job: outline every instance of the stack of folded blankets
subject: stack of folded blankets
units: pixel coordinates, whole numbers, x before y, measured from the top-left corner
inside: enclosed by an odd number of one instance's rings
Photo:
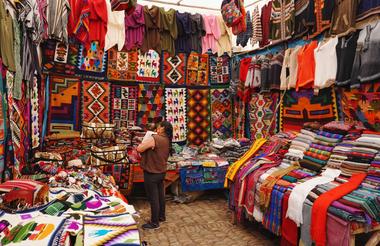
[[[377,153],[370,164],[369,168],[368,169],[368,174],[363,184],[364,187],[372,188],[378,190],[380,190],[380,146],[378,143],[377,146],[376,145],[378,151]],[[374,135],[372,132],[372,140],[373,138],[377,139],[380,139],[380,135]]]
[[[380,149],[380,136],[371,132],[365,132],[357,140],[353,142],[354,145],[351,150],[348,154],[347,159],[343,161],[340,168],[342,172],[342,175],[349,177],[357,173],[367,172],[371,164],[378,153]]]
[[[297,161],[301,160],[304,156],[304,152],[308,149],[310,145],[313,141],[316,134],[313,132],[309,130],[303,129],[301,129],[301,131],[292,141],[287,154],[286,152],[284,160],[285,159],[291,161]]]
[[[342,140],[344,136],[340,134],[331,132],[324,130],[319,130],[315,135],[314,139],[307,150],[305,152],[302,160],[300,160],[300,165],[305,168],[318,172],[326,165],[335,146]]]

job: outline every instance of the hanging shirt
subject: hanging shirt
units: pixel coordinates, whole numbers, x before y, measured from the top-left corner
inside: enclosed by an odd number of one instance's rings
[[[311,43],[306,45],[302,47],[298,54],[298,71],[296,87],[297,92],[299,88],[312,88],[314,83],[315,73],[315,66],[314,49],[318,46],[318,42],[316,41],[312,41]]]
[[[0,4],[0,41],[1,39],[0,46],[0,55],[2,59],[3,64],[11,71],[15,71],[15,67],[14,50],[14,42],[13,44],[14,32],[13,28],[12,17],[6,11],[5,5],[3,1],[1,1]]]
[[[312,15],[313,5],[313,1],[307,0],[295,0],[295,20],[294,37],[298,38],[303,36],[307,34],[310,30],[310,24],[309,26],[310,19]]]
[[[175,44],[174,42],[177,38],[178,33],[176,19],[176,12],[174,9],[170,9],[166,11],[162,8],[160,8],[160,16],[161,20],[160,25],[160,31],[161,49],[167,51],[173,56],[175,55]],[[162,51],[157,51],[160,52]]]
[[[144,6],[145,31],[143,42],[141,49],[142,53],[146,53],[149,49],[153,49],[159,52],[161,51],[160,38],[160,25],[161,27],[160,11],[158,7],[153,5],[150,9],[148,6]]]
[[[350,35],[340,38],[336,47],[337,59],[337,68],[336,83],[338,86],[342,86],[346,85],[350,83],[351,75],[352,70],[357,46],[357,42],[359,34],[359,32],[356,32]]]
[[[331,29],[331,34],[336,35],[342,35],[342,36],[355,31],[356,18],[357,8],[359,0],[336,0],[337,4],[334,9],[332,20]]]
[[[90,25],[89,32],[89,42],[86,42],[87,49],[90,45],[92,41],[99,41],[99,45],[100,49],[103,49],[105,45],[105,38],[107,31],[108,17],[107,10],[107,6],[105,0],[91,0],[90,2],[90,6],[89,11],[90,9],[89,24]]]
[[[309,11],[310,16],[310,20],[308,21],[308,25],[312,27],[311,32],[313,37],[318,35],[327,29],[331,27],[331,20],[335,6],[335,1],[333,0],[313,0],[311,4],[311,8]]]
[[[334,84],[337,72],[337,61],[336,46],[338,42],[338,38],[336,37],[328,40],[326,43],[320,42],[318,46],[314,51],[315,63],[315,71],[314,88],[315,94],[318,94],[319,90],[330,86]]]
[[[209,15],[203,15],[203,20],[206,33],[206,35],[202,37],[202,53],[206,53],[210,48],[213,54],[217,52],[218,50],[217,45],[217,41],[220,37],[221,36],[219,24],[217,20],[217,17],[212,15],[208,16]]]
[[[295,15],[294,0],[272,0],[272,8],[270,24],[270,39],[274,41],[280,40],[284,40],[289,39],[293,35],[294,29],[294,24],[295,18],[294,20]]]
[[[218,56],[222,56],[225,52],[226,53],[230,56],[232,55],[232,41],[231,43],[232,32],[230,28],[226,26],[226,25],[222,17],[223,16],[217,16],[217,20],[219,25],[220,31],[220,36],[218,40],[217,41],[217,48]]]
[[[118,45],[118,49],[119,51],[123,48],[125,40],[125,12],[123,11],[112,11],[111,7],[111,3],[110,0],[106,0],[107,10],[108,20],[107,27],[107,31],[105,39],[105,51],[106,51],[112,47],[117,44]]]
[[[267,4],[262,7],[261,12],[261,19],[262,35],[262,39],[260,43],[260,48],[269,44],[270,23],[272,7],[272,1],[269,1]]]
[[[129,15],[125,15],[125,43],[124,45],[125,49],[130,50],[134,48],[139,48],[142,46],[144,38],[145,29],[144,8],[142,5],[137,4],[134,11]]]
[[[259,6],[256,6],[252,14],[252,31],[251,44],[252,46],[261,41],[262,39],[262,28],[261,24],[260,13],[258,7]]]
[[[178,35],[176,40],[175,41],[175,49],[177,53],[188,53],[188,55],[191,51],[191,24],[190,13],[181,13],[177,11],[176,14],[176,18]]]
[[[301,50],[302,46],[298,46],[294,48],[290,48],[285,51],[284,60],[284,61],[281,72],[281,82],[280,89],[283,90],[289,90],[290,88],[294,88],[296,87],[298,68],[298,52]]]
[[[49,38],[54,39],[61,41],[68,42],[68,30],[67,32],[68,17],[70,10],[70,6],[68,0],[49,0],[48,3],[47,8],[48,30],[48,34]]]
[[[202,16],[199,14],[195,14],[190,16],[191,20],[191,47],[192,51],[196,51],[197,53],[201,53],[202,51],[202,37],[206,35],[206,33],[204,25]]]
[[[238,34],[236,40],[236,44],[237,46],[240,45],[243,47],[246,47],[248,43],[252,36],[252,22],[249,10],[246,14],[246,31],[242,32]]]

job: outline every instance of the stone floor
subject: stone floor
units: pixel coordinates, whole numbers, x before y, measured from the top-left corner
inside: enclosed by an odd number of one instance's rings
[[[174,246],[212,246],[216,245],[231,246],[240,246],[278,245],[278,239],[259,226],[251,223],[244,226],[231,224],[231,213],[228,208],[226,199],[220,194],[210,194],[206,193],[193,202],[186,204],[181,204],[171,201],[167,201],[167,222],[160,225],[160,229],[153,231],[145,231],[140,228],[142,224],[149,220],[150,212],[149,206],[147,200],[130,200],[130,203],[134,205],[136,209],[140,214],[138,221],[142,240],[147,242],[148,246],[163,246],[167,245]]]

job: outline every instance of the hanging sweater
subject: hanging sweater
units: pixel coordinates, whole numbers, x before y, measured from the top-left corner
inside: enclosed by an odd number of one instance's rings
[[[247,25],[246,30],[245,32],[242,32],[237,35],[236,44],[237,45],[241,45],[242,47],[246,47],[248,43],[252,36],[252,21],[249,10],[246,15],[246,21]]]
[[[206,35],[202,37],[202,53],[206,53],[210,48],[213,54],[217,52],[218,50],[217,45],[217,41],[220,37],[221,36],[219,24],[217,20],[217,17],[212,15],[208,16],[209,15],[203,15],[203,20],[206,33]]]
[[[160,13],[160,9],[156,6],[152,6],[150,9],[148,6],[144,6],[145,31],[143,42],[143,43],[141,47],[141,51],[144,53],[150,49],[153,49],[159,52],[161,51],[160,38],[160,28],[161,24]]]
[[[226,25],[222,17],[221,16],[217,16],[217,20],[219,25],[220,31],[220,37],[217,41],[217,44],[218,56],[222,56],[225,52],[226,53],[231,56],[232,54],[232,41],[231,43],[232,32],[230,28],[226,26]]]
[[[110,0],[106,0],[107,8],[108,22],[107,27],[107,31],[105,41],[105,50],[107,50],[117,44],[118,45],[118,49],[119,51],[123,48],[125,40],[125,12],[123,11],[112,11],[111,6]]]
[[[133,13],[129,15],[125,15],[125,46],[124,44],[125,49],[130,50],[134,48],[139,48],[142,46],[144,37],[145,30],[144,9],[142,5],[137,4]]]
[[[256,7],[253,11],[252,16],[252,31],[251,44],[252,46],[261,41],[262,39],[262,28],[261,24],[260,13],[257,5]]]
[[[174,9],[170,9],[166,11],[162,8],[160,8],[160,16],[161,20],[160,25],[160,31],[161,49],[165,51],[168,51],[173,57],[175,53],[175,45],[174,41],[177,39],[178,33],[176,21],[176,12]],[[157,51],[160,52],[162,51]]]
[[[177,11],[176,14],[176,18],[178,34],[177,38],[175,42],[175,49],[177,53],[181,53],[181,52],[190,54],[191,50],[191,24],[190,13],[181,13]]]
[[[48,21],[48,34],[49,38],[54,39],[56,39],[60,41],[68,42],[68,34],[67,29],[68,17],[70,10],[70,6],[68,1],[66,0],[49,0],[48,3],[47,15]]]
[[[289,39],[293,35],[294,29],[294,24],[295,18],[294,20],[295,15],[294,0],[272,0],[272,8],[270,26],[270,39],[273,41],[284,40]]]
[[[90,47],[91,42],[95,41],[99,41],[99,46],[101,50],[104,48],[105,44],[105,38],[107,31],[108,16],[107,11],[107,6],[105,0],[92,0],[90,1],[89,10],[90,10],[89,21],[90,28],[89,29],[89,41],[85,43],[87,49],[88,48]]]
[[[199,14],[195,14],[190,16],[191,20],[191,47],[192,51],[196,51],[197,53],[201,53],[202,51],[202,41],[201,43],[202,37],[206,35],[206,33],[204,25],[202,16]]]
[[[269,44],[270,23],[272,7],[272,1],[269,1],[267,4],[262,7],[261,14],[261,21],[262,35],[262,39],[260,42],[260,48]]]

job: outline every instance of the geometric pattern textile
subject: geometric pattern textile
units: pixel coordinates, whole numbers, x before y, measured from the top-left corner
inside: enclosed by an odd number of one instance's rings
[[[115,164],[113,165],[106,165],[101,167],[104,174],[108,175],[112,175],[114,179],[116,184],[118,185],[119,189],[123,189],[123,193],[127,194],[127,195],[131,192],[133,183],[133,174],[132,169],[133,171],[133,166],[129,164]]]
[[[95,82],[83,81],[83,89],[82,118],[82,122],[93,123],[110,123],[110,94],[111,88],[110,83],[106,82]]]
[[[209,140],[210,134],[210,113],[209,106],[210,106],[209,99],[209,89],[188,89],[188,144],[200,145]]]
[[[67,78],[56,76],[50,76],[50,91],[48,92],[50,96],[50,100],[48,114],[49,129],[49,133],[64,133],[68,131],[79,131],[80,127],[80,94],[81,84],[79,79],[71,78]]]
[[[166,116],[166,120],[172,124],[173,128],[173,138],[172,142],[182,142],[186,141],[187,137],[186,113],[186,88],[165,88],[165,98]]]
[[[327,89],[320,90],[318,95],[314,95],[313,90],[302,90],[298,91],[292,90],[286,92],[281,105],[280,116],[280,129],[284,131],[290,130],[299,131],[302,127],[304,123],[317,121],[322,124],[324,124],[338,119],[336,104],[336,96],[333,88],[325,88]]]
[[[273,134],[276,126],[276,115],[275,111],[277,106],[278,94],[277,93],[269,94],[263,94],[253,93],[251,95],[251,99],[249,107],[250,124],[251,138],[253,140],[261,138],[269,135],[267,134]]]
[[[211,111],[212,133],[212,138],[219,138],[226,139],[232,137],[232,104],[230,96],[230,92],[228,88],[220,88],[216,89],[210,89],[211,99]]]
[[[365,127],[374,131],[380,131],[380,82],[375,82],[377,83],[362,84],[359,89],[340,89],[340,102],[342,109],[342,119],[346,122],[351,122],[358,121],[362,122]]]
[[[138,126],[143,127],[147,126],[147,124],[156,123],[160,122],[164,117],[165,113],[164,102],[164,89],[159,85],[143,84],[139,85],[138,101],[137,124]]]
[[[228,55],[224,55],[218,57],[214,55],[210,55],[210,84],[228,84],[230,81],[230,70],[229,72],[230,64],[230,59]]]
[[[81,45],[79,50],[78,59],[77,72],[85,76],[86,78],[103,79],[106,77],[107,52],[100,48],[98,41],[92,41],[90,47],[87,51],[84,46],[85,45]]]
[[[165,84],[170,85],[184,85],[185,83],[185,79],[186,59],[186,54],[184,53],[179,53],[175,56],[171,56],[168,52],[163,52],[162,61],[162,70],[161,68],[164,85]]]
[[[112,99],[113,103],[112,110],[112,122],[115,123],[117,128],[123,127],[128,128],[132,127],[136,125],[137,104],[138,86],[128,86],[112,85]]]
[[[137,75],[136,80],[140,82],[142,82],[159,83],[160,81],[160,55],[154,50],[150,50],[143,54],[142,55],[140,51],[138,57]]]
[[[107,245],[140,245],[140,239],[137,224],[133,218],[131,214],[116,214],[118,215],[98,216],[84,216],[84,245],[98,246]]]
[[[31,131],[32,149],[38,148],[40,143],[40,139],[39,116],[39,92],[37,76],[36,78],[34,75],[32,83],[31,100],[30,98],[31,104]]]
[[[112,80],[123,81],[135,82],[137,77],[138,57],[138,51],[118,51],[115,47],[108,50],[108,64],[107,75],[108,79]]]
[[[48,40],[42,44],[42,65],[43,71],[51,73],[74,76],[76,75],[75,70],[77,63],[78,56],[79,50],[79,45],[69,42],[69,44],[62,43],[54,40]]]
[[[200,54],[193,52],[189,55],[187,62],[187,75],[186,79],[187,81],[187,85],[192,86],[207,86],[209,81],[209,59],[208,54]]]

